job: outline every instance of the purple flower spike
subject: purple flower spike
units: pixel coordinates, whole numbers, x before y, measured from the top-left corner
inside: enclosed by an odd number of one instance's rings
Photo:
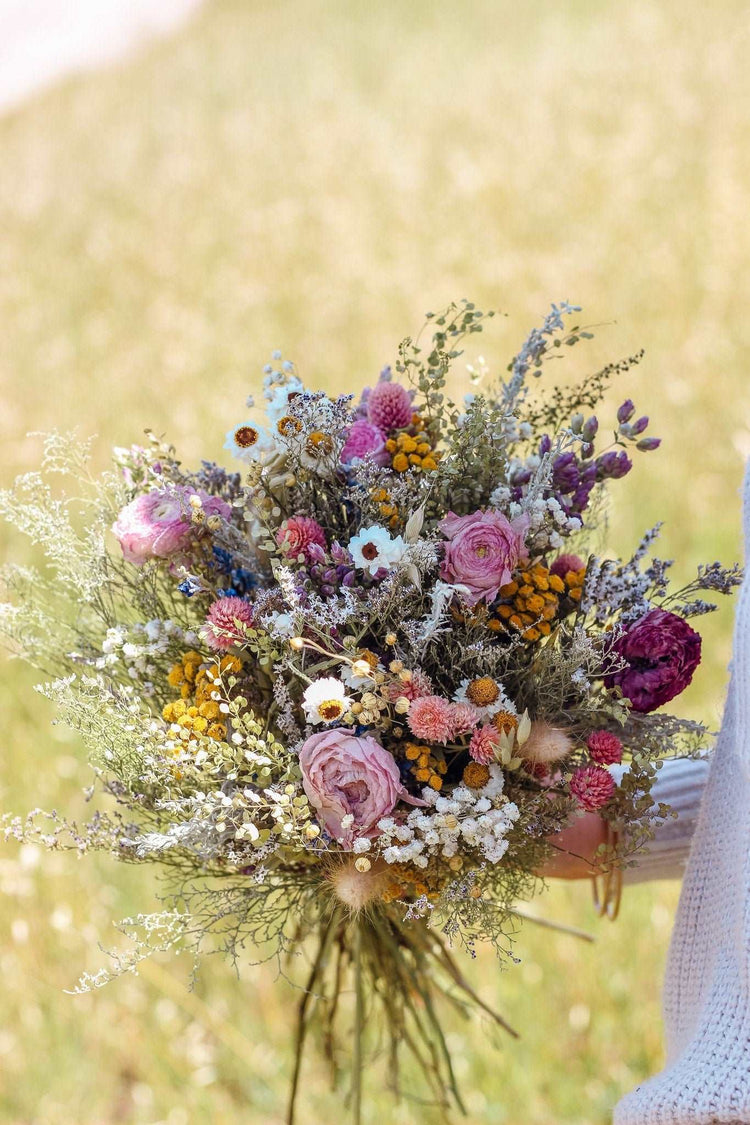
[[[646,452],[656,450],[661,444],[661,438],[650,437],[641,439],[637,444],[636,449]]]
[[[620,407],[617,412],[617,419],[620,424],[625,424],[632,418],[635,411],[635,406],[631,399],[627,399]]]
[[[541,440],[539,446],[539,455],[542,456],[550,452],[552,446],[551,439],[548,435],[544,435]]]

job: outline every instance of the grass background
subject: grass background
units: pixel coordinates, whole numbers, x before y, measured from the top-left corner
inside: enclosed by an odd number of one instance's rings
[[[645,346],[647,358],[612,400],[633,397],[666,441],[616,492],[611,541],[622,549],[657,518],[666,519],[663,550],[683,576],[700,559],[734,560],[740,552],[738,487],[750,440],[746,370],[750,276],[747,11],[743,2],[513,3],[509,0],[334,2],[316,0],[216,0],[177,36],[114,68],[67,81],[0,121],[0,470],[4,482],[35,463],[39,446],[24,434],[57,426],[98,433],[97,461],[150,426],[175,440],[187,461],[220,453],[224,431],[244,416],[243,403],[272,347],[297,360],[308,383],[336,391],[364,386],[430,309],[464,295],[508,313],[477,350],[504,363],[552,300],[569,297],[600,327],[595,342],[566,360],[578,372]],[[282,1120],[294,993],[264,970],[247,970],[238,984],[222,963],[208,965],[195,993],[187,993],[181,962],[159,962],[93,996],[72,999],[61,991],[98,960],[95,944],[112,942],[111,919],[154,906],[154,884],[143,871],[4,846],[0,854],[0,1121],[44,1125],[132,1123],[271,1125]],[[473,1123],[604,1125],[618,1097],[660,1064],[659,985],[678,888],[665,884],[629,889],[616,926],[595,922],[586,887],[555,887],[537,909],[596,932],[595,947],[527,927],[519,966],[502,975],[488,955],[469,967],[476,985],[524,1031],[520,1042],[491,1047],[484,1025],[448,1024]],[[31,691],[34,675],[6,662],[1,687],[0,805],[8,811],[39,805],[79,809],[87,772],[78,748]],[[683,710],[718,724],[729,654],[731,607],[703,626],[706,658]],[[305,1072],[303,1125],[343,1117],[315,1058]],[[433,1122],[431,1111],[391,1105],[375,1068],[370,1074],[365,1121]],[[3,553],[23,559],[24,546],[3,529]]]

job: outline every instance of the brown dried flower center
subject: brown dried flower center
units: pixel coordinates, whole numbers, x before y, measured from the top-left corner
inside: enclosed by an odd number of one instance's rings
[[[328,434],[321,431],[314,431],[309,434],[307,441],[308,452],[312,455],[321,456],[326,456],[331,454],[333,450],[333,438]]]
[[[250,426],[241,426],[234,432],[234,442],[241,448],[248,448],[253,446],[258,440],[259,435],[257,430]]]
[[[277,427],[278,432],[284,436],[294,433],[298,433],[302,430],[302,425],[298,418],[287,415],[278,420]]]
[[[325,700],[321,702],[318,708],[318,712],[322,718],[328,721],[333,720],[341,716],[344,711],[344,705],[340,700],[335,699],[331,700]]]
[[[485,676],[471,681],[467,687],[466,694],[468,701],[478,707],[483,707],[488,706],[495,702],[499,697],[500,692],[497,683],[490,677]]]
[[[368,561],[371,561],[378,557],[379,552],[377,546],[373,543],[367,543],[362,546],[361,551],[362,556]]]

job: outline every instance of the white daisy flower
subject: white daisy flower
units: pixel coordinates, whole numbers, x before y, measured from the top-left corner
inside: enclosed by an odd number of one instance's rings
[[[329,724],[340,720],[349,709],[352,700],[347,696],[344,684],[334,677],[324,677],[309,685],[304,692],[302,706],[308,720],[312,724],[324,723]]]
[[[274,450],[275,446],[274,438],[269,431],[250,422],[246,422],[235,427],[226,434],[226,439],[223,448],[228,450],[236,457],[247,462],[258,461],[266,454]]]
[[[304,389],[302,381],[295,375],[287,375],[279,377],[279,372],[272,377],[264,380],[264,398],[266,402],[266,414],[270,422],[274,424],[287,414],[290,396],[301,393]]]
[[[355,568],[366,570],[373,576],[381,569],[393,570],[402,559],[409,548],[401,536],[391,537],[386,529],[376,524],[361,530],[358,535],[351,539],[348,546]]]
[[[517,715],[516,707],[506,694],[502,684],[489,676],[482,676],[473,678],[465,678],[461,683],[453,698],[455,703],[466,703],[473,706],[481,720],[489,719],[499,712],[503,711],[513,715]]]

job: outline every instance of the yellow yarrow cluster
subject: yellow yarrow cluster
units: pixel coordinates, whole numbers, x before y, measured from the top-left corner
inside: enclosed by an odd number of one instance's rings
[[[405,757],[414,764],[410,767],[410,771],[417,781],[423,782],[436,791],[440,791],[443,784],[443,777],[447,770],[447,763],[442,759],[436,758],[429,747],[408,742],[405,748]]]
[[[542,637],[549,637],[552,630],[552,623],[560,611],[560,597],[567,593],[566,581],[552,573],[538,561],[535,566],[519,571],[512,581],[500,587],[500,602],[487,626],[497,632],[506,632],[511,629],[517,630],[525,640],[538,640]]]
[[[191,651],[184,654],[179,662],[173,666],[168,675],[168,682],[175,687],[179,686],[181,698],[164,706],[162,713],[165,720],[191,732],[204,735],[217,741],[223,741],[226,737],[226,724],[220,721],[220,702],[213,698],[216,682],[224,674],[235,674],[241,670],[241,662],[232,656],[225,656],[217,663],[202,667],[201,654]]]
[[[411,432],[405,430],[386,442],[386,449],[392,458],[392,468],[397,472],[402,473],[411,468],[417,468],[425,472],[436,471],[439,454],[434,450],[428,434],[424,427],[424,421],[417,413],[412,416]]]

